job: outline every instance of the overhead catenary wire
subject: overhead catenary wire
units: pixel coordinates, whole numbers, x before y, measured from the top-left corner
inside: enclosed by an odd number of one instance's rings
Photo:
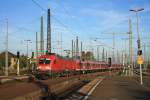
[[[13,24],[12,26],[11,23],[8,25],[11,26],[15,27],[17,29],[15,31],[9,32],[9,37],[11,38],[15,38],[17,40],[19,37],[20,39],[23,38],[25,37],[21,35],[19,36],[18,34],[16,38],[16,35],[13,34],[17,33],[21,33],[19,32],[22,31],[21,34],[24,33],[34,33],[36,30],[23,27],[24,26],[17,26]],[[35,22],[36,20],[36,23],[39,19],[39,17],[25,24],[27,26]],[[4,33],[4,32],[3,31],[3,33]]]
[[[17,31],[24,30],[29,32],[33,32],[37,31],[32,29],[34,28],[28,29],[30,28],[26,28],[22,26],[18,26],[12,25],[15,26],[17,29],[18,30],[12,33],[14,33],[19,32]],[[32,24],[37,21],[39,21],[40,17],[39,17],[35,19],[30,22],[25,24],[26,26]]]
[[[59,20],[52,14],[51,13],[52,18],[65,28],[66,30],[70,31],[73,36],[77,36],[76,35],[75,33],[77,32],[73,32],[68,26],[64,24]],[[47,10],[40,5],[36,0],[32,0],[33,3],[39,7],[42,11],[47,12]]]
[[[31,1],[38,6],[38,7],[44,11],[48,11],[45,9],[38,3],[34,0]]]
[[[53,15],[53,14],[52,12],[51,16],[55,21],[63,27],[64,27],[65,30],[71,33],[72,36],[74,37],[78,36],[79,37],[77,34],[77,32],[76,32],[71,29],[66,25],[63,23]],[[44,8],[37,2],[39,0],[32,0],[34,4],[40,8],[43,12],[47,12],[48,11]],[[70,15],[67,11],[66,13],[66,9],[63,7],[64,10],[67,15],[70,16]],[[51,10],[53,10],[52,8]],[[88,34],[87,32],[86,34]],[[89,36],[90,36],[90,35],[89,34]]]
[[[21,32],[21,33],[25,33],[24,32],[29,33],[30,32],[31,33],[35,32],[35,30],[27,28],[20,26],[13,25],[15,24],[11,25],[11,23],[9,24],[10,28],[12,26],[14,27],[15,26],[16,30],[15,31],[9,32],[9,37],[12,38],[18,39],[14,34],[19,32],[20,34],[20,32],[21,31],[25,31],[23,32]],[[36,21],[37,21],[37,19],[40,19],[38,18],[40,17],[36,18],[36,20],[35,19],[32,21],[24,25],[28,25],[31,24]],[[4,32],[0,32],[1,33],[6,33]],[[24,36],[20,37],[20,38],[24,38],[22,37]],[[18,36],[18,35],[17,34],[17,36]]]

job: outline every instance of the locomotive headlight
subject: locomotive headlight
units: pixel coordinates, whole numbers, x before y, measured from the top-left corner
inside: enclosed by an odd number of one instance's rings
[[[43,67],[40,66],[38,67],[37,68],[37,69],[41,69]]]
[[[50,67],[48,66],[44,67],[47,69],[50,69]]]

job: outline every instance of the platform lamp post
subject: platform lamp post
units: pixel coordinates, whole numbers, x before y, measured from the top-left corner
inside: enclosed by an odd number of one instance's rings
[[[100,45],[96,45],[97,46],[97,61],[101,60],[99,59],[100,58],[100,55],[99,55],[99,47],[102,46],[102,48],[104,48],[104,45],[101,43]],[[94,39],[95,42],[98,42],[97,40],[100,38],[96,38]],[[102,55],[102,56],[104,56]],[[102,58],[103,58],[103,57]]]
[[[5,57],[5,76],[8,76],[8,19],[6,19],[6,23],[7,25],[6,30],[7,28],[6,35],[6,44]]]
[[[114,48],[110,46],[107,45],[107,44],[100,42],[101,45],[96,45],[99,46],[106,47],[110,49],[114,50]],[[95,38],[95,40],[93,41],[98,42],[97,40],[101,38]],[[103,58],[106,59],[108,58],[106,57]],[[105,38],[108,39],[110,38]],[[112,53],[112,55],[113,55],[113,54]],[[104,56],[105,56],[105,55],[104,54]],[[106,61],[107,61],[108,60],[106,60]]]
[[[28,47],[29,43],[32,43],[31,40],[23,40],[27,42],[27,53],[26,57],[27,55],[26,67],[27,68],[29,69],[28,60],[28,51],[29,45]]]
[[[19,62],[20,55],[20,52],[18,50],[17,53],[17,76],[21,75],[20,74],[20,62],[19,64],[20,60]]]
[[[141,8],[139,9],[130,9],[130,11],[134,12],[136,14],[137,22],[137,30],[138,38],[137,42],[138,48],[138,57],[137,61],[140,66],[140,80],[141,86],[143,84],[142,75],[142,66],[141,66],[143,63],[142,56],[141,43],[141,39],[139,29],[139,21],[138,12],[145,10],[143,9],[145,8]]]

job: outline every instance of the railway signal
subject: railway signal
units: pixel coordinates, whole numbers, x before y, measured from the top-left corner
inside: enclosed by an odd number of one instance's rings
[[[139,64],[143,64],[143,60],[142,56],[138,56],[137,59],[137,63]]]
[[[142,56],[142,50],[138,50],[137,54],[139,55],[137,56]]]
[[[20,56],[20,52],[18,50],[17,52],[17,58],[21,57]]]
[[[142,48],[141,47],[140,40],[138,39],[137,41],[138,49]]]
[[[108,65],[110,68],[112,64],[111,60],[111,57],[109,57],[108,60]]]
[[[139,64],[143,64],[142,51],[143,50],[138,50],[137,55],[138,53],[137,62]]]
[[[20,68],[19,64],[20,65],[19,61],[20,53],[21,52],[17,51],[17,74],[19,77],[20,73],[20,69],[19,66]]]
[[[30,58],[34,58],[34,52],[32,52],[32,57]]]

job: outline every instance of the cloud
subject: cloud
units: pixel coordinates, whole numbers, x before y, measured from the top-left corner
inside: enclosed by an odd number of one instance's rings
[[[121,12],[114,10],[116,11],[112,10],[105,10],[99,9],[87,8],[80,11],[80,12],[82,16],[88,16],[91,20],[92,18],[95,19],[93,18],[97,19],[97,23],[94,24],[96,24],[100,27],[104,28],[102,29],[105,30],[112,28],[122,27],[126,24],[123,24],[128,21],[130,15],[126,13]]]

